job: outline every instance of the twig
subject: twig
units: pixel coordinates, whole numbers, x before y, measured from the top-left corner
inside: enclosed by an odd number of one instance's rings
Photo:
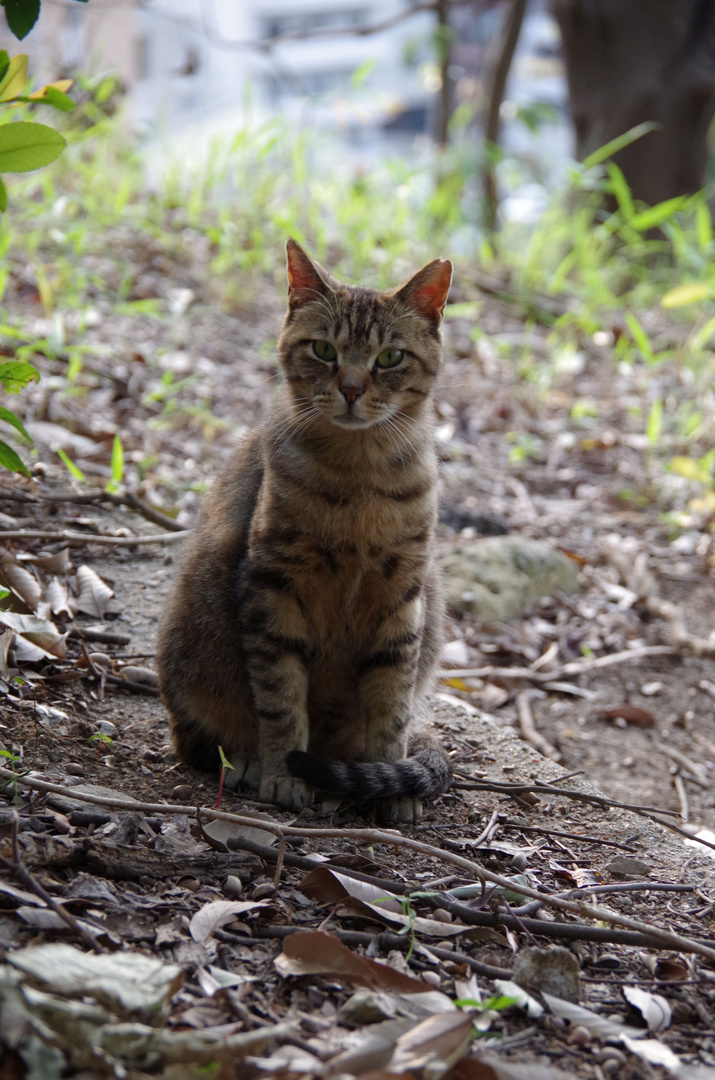
[[[704,766],[694,762],[684,754],[676,748],[671,746],[666,743],[656,742],[654,745],[657,750],[669,757],[688,772],[695,783],[708,790],[711,786]]]
[[[97,631],[81,627],[73,626],[68,632],[68,637],[93,642],[107,644],[128,645],[131,643],[131,639],[128,635],[106,631]]]
[[[5,540],[38,539],[53,542],[62,542],[72,546],[87,544],[94,544],[108,546],[132,546],[150,544],[173,543],[181,541],[190,535],[190,530],[159,534],[138,535],[129,537],[110,536],[102,534],[87,534],[74,532],[67,530],[57,531],[20,529],[22,530],[0,530],[0,541]]]
[[[109,502],[116,506],[125,506],[133,510],[150,522],[168,530],[176,532],[183,531],[183,527],[172,518],[148,505],[133,492],[115,493],[100,489],[80,493],[70,492],[51,494],[40,493],[36,495],[20,492],[9,492],[0,488],[0,499],[33,504],[50,504],[95,505],[104,502]]]
[[[565,839],[579,840],[586,843],[611,847],[623,850],[633,854],[634,850],[633,846],[611,840],[607,840],[586,834],[580,834],[545,828],[538,826],[527,825],[515,820],[509,820],[500,824],[501,829],[512,829]]]
[[[12,862],[0,855],[0,864],[15,874],[18,879],[38,896],[53,912],[59,916],[72,931],[84,940],[85,944],[98,953],[107,952],[75,918],[75,917],[53,898],[26,868],[21,862],[18,845],[18,836],[19,816],[14,809],[12,815]]]
[[[545,756],[557,762],[562,760],[562,755],[536,728],[530,706],[530,698],[537,695],[544,696],[542,691],[532,689],[520,691],[516,697],[516,704],[521,734],[524,740],[531,744],[536,749]]]
[[[321,828],[307,828],[261,820],[260,827],[275,834],[308,838],[328,837],[357,841],[369,845],[380,844],[397,848],[402,847],[458,866],[479,880],[514,890],[514,882],[507,877],[493,873],[476,863],[457,854],[391,831],[368,828],[358,829],[329,827]],[[651,935],[663,947],[695,953],[715,962],[715,949],[692,939],[633,919],[607,908],[561,899],[538,891],[520,883],[517,889],[523,896],[541,901],[545,906]],[[27,777],[18,778],[12,771],[0,767],[0,778],[19,783],[33,790],[49,791],[98,805],[108,805],[118,811],[193,816],[197,809],[183,805],[141,803],[135,800],[101,796]],[[201,813],[210,817],[231,822],[242,827],[256,828],[256,819],[203,806]],[[562,794],[558,788],[553,788],[555,794]],[[687,836],[684,830],[677,830]]]
[[[687,795],[684,783],[682,777],[677,773],[673,778],[676,791],[679,800],[680,808],[680,816],[684,823],[689,821],[689,807]]]
[[[668,624],[669,634],[675,646],[680,650],[685,649],[697,657],[715,657],[715,640],[691,633],[687,628],[683,614],[679,607],[672,602],[661,599],[658,594],[656,580],[648,568],[649,558],[648,552],[640,552],[634,559],[628,558],[609,547],[607,551],[608,556],[619,571],[627,587],[638,596],[646,610],[652,615],[663,620]]]
[[[493,678],[516,681],[529,680],[540,683],[551,682],[566,676],[576,676],[594,669],[608,667],[632,660],[639,660],[650,656],[675,655],[681,652],[679,648],[669,645],[655,645],[653,646],[641,646],[598,657],[588,657],[566,663],[557,668],[547,672],[530,668],[484,666],[480,668],[446,669],[440,672],[440,678],[466,678],[470,677]]]
[[[475,848],[479,847],[482,843],[487,842],[493,830],[498,823],[499,815],[499,811],[494,811],[491,816],[487,825],[479,835],[475,839],[473,843]]]

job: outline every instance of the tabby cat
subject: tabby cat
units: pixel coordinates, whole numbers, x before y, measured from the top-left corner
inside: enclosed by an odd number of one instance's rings
[[[419,798],[443,793],[451,781],[450,763],[434,738],[423,726],[426,697],[441,650],[444,612],[433,537],[437,511],[437,462],[433,431],[433,387],[442,356],[440,324],[451,281],[451,263],[437,258],[400,287],[384,293],[337,282],[293,240],[287,242],[289,304],[278,345],[284,380],[269,420],[244,440],[211,490],[196,528],[185,547],[179,572],[160,630],[158,661],[163,697],[171,713],[174,745],[186,765],[217,768],[219,743],[236,770],[233,783],[256,787],[262,799],[296,810],[311,802],[314,788],[362,801],[379,798],[381,815],[400,820],[419,812]]]

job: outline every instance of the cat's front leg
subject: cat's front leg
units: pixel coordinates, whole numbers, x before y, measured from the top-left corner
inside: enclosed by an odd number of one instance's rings
[[[260,765],[259,798],[297,811],[312,802],[312,791],[304,782],[288,775],[286,756],[292,750],[306,750],[309,739],[309,721],[307,709],[308,681],[307,661],[310,645],[306,626],[297,599],[293,596],[288,579],[252,565],[245,576],[241,600],[242,637],[246,656],[246,664],[257,716]]]
[[[360,697],[365,716],[366,728],[365,760],[375,762],[392,762],[400,760],[406,756],[408,733],[413,715],[416,683],[423,628],[423,605],[420,595],[412,596],[384,617],[374,638],[372,648],[363,661],[360,671]]]

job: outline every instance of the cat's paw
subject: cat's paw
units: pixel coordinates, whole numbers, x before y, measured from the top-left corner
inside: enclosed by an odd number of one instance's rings
[[[408,823],[416,823],[421,819],[423,812],[421,798],[414,796],[404,795],[376,800],[376,817],[379,822],[385,824]]]
[[[260,779],[260,765],[258,760],[232,754],[230,759],[234,769],[227,770],[224,781],[225,788],[233,791],[258,790]]]
[[[313,802],[313,791],[304,781],[289,777],[264,777],[260,783],[259,796],[262,801],[274,803],[283,808],[295,811],[299,811]]]

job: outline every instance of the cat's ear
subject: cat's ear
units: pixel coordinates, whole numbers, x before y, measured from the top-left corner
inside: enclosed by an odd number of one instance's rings
[[[426,265],[396,291],[396,296],[401,302],[415,313],[426,318],[436,325],[440,323],[452,280],[452,264],[449,260],[436,259]]]
[[[291,238],[286,244],[289,306],[292,311],[326,295],[330,288],[325,271],[311,259],[299,244]]]

